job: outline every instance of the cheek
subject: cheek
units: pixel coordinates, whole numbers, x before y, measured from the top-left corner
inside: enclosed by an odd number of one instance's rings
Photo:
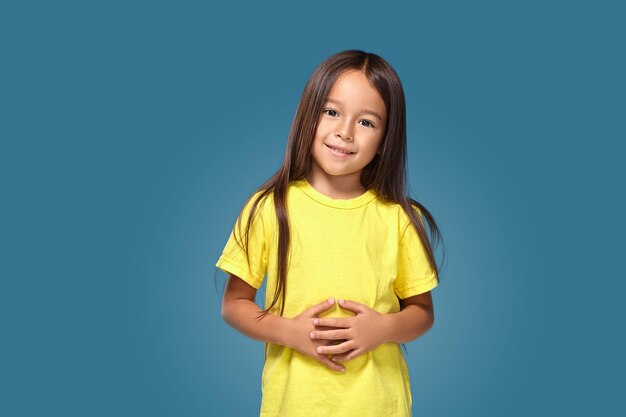
[[[316,139],[317,138],[322,138],[326,137],[329,133],[331,129],[328,123],[325,123],[324,121],[320,121],[322,122],[319,122],[315,130]]]
[[[365,142],[366,144],[366,152],[368,155],[373,154],[375,154],[382,142],[382,137],[379,136],[381,135],[372,135],[370,138],[369,136]]]

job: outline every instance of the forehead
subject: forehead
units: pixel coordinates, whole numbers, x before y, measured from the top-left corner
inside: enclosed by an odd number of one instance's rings
[[[353,70],[343,74],[335,81],[328,94],[327,101],[344,106],[349,110],[358,111],[369,111],[378,114],[382,120],[386,115],[386,110],[384,102],[377,90],[371,84],[365,75],[360,71]]]

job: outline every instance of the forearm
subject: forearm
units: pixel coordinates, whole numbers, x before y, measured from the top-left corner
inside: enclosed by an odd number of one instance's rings
[[[289,319],[269,313],[265,314],[262,318],[257,318],[262,311],[258,305],[252,301],[247,299],[231,300],[227,308],[223,309],[222,316],[225,322],[240,332],[249,337],[259,341],[268,342],[276,344],[285,345],[287,334],[287,328]]]
[[[434,322],[434,317],[432,311],[418,305],[410,304],[397,313],[390,313],[385,316],[388,322],[386,328],[386,342],[392,342],[400,344],[408,342],[418,338],[429,330],[432,326]]]

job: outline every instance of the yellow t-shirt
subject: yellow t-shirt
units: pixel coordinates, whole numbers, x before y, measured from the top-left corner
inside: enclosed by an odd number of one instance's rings
[[[304,178],[290,182],[287,191],[287,206],[291,235],[284,317],[295,317],[304,310],[329,298],[354,300],[384,314],[400,312],[399,300],[432,290],[438,283],[435,273],[429,266],[422,244],[408,217],[399,204],[382,201],[372,189],[353,199],[335,199],[318,192]],[[262,374],[262,392],[261,417],[370,416],[374,417],[411,416],[412,400],[408,369],[400,346],[396,343],[386,343],[369,352],[342,363],[346,369],[343,373],[332,370],[316,360],[287,347],[265,342],[265,362]],[[277,243],[278,227],[271,193],[257,208],[261,221],[253,220],[249,238],[250,263],[235,241],[232,232],[216,265],[225,272],[234,274],[258,289],[267,275],[265,306],[269,306],[273,298],[277,275]],[[318,317],[352,317],[356,314],[335,304]],[[244,209],[242,226],[246,225],[247,215],[257,192]],[[278,315],[280,299],[271,312]]]

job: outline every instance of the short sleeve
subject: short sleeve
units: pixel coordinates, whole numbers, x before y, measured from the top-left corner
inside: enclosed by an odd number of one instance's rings
[[[438,285],[437,275],[428,262],[427,254],[417,232],[410,221],[400,236],[398,251],[397,276],[394,282],[394,288],[395,292],[400,299],[403,299],[430,291]]]
[[[249,215],[252,205],[260,192],[256,192],[253,196],[247,203],[242,212],[241,225],[239,226],[236,221],[225,246],[215,266],[227,273],[235,275],[257,289],[261,286],[267,270],[268,246],[263,218],[264,206],[265,201],[261,200],[257,206],[251,225],[248,238],[248,244],[249,256],[247,257],[242,247],[238,244],[237,239],[245,247],[245,243],[244,236]]]

